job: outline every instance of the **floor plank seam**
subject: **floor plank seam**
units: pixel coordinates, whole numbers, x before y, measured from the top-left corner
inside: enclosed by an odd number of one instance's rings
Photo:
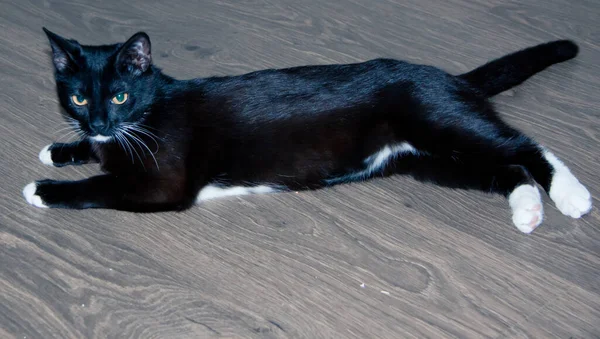
[[[566,291],[565,291],[551,301],[548,302],[541,306],[532,313],[529,314],[523,318],[521,322],[517,322],[517,323],[510,326],[495,339],[499,339],[506,338],[506,334],[518,326],[522,326],[526,324],[529,320],[530,318],[539,313],[544,309],[547,308],[557,302],[562,296],[566,295]]]

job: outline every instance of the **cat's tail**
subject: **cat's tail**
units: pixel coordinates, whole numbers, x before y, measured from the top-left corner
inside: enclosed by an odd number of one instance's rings
[[[484,65],[465,74],[459,75],[459,77],[466,80],[479,89],[485,96],[490,97],[520,84],[533,75],[556,63],[564,62],[573,58],[578,54],[579,47],[573,42],[568,40],[560,40],[542,44],[513,53],[492,61]]]

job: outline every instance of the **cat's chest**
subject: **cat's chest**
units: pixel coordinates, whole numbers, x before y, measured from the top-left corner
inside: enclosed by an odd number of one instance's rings
[[[144,170],[149,159],[146,159],[146,155],[138,148],[134,149],[129,145],[125,146],[121,144],[106,143],[104,144],[95,144],[93,148],[95,154],[98,159],[102,171],[114,174],[120,174],[135,173]]]
[[[178,173],[185,169],[185,159],[177,148],[172,145],[161,143],[156,143],[149,146],[143,146],[140,144],[123,144],[123,142],[113,142],[93,145],[93,151],[97,158],[103,172],[119,175],[168,175],[172,173]]]

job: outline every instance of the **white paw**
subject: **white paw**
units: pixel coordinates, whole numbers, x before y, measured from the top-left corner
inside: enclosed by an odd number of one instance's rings
[[[41,208],[48,208],[48,206],[44,204],[40,196],[35,194],[37,190],[37,187],[35,182],[31,182],[33,183],[27,184],[23,190],[23,194],[27,202],[32,205]]]
[[[549,151],[545,150],[543,155],[552,166],[554,171],[549,192],[549,196],[555,203],[558,209],[565,215],[575,218],[579,218],[590,211],[592,207],[591,195],[588,191],[559,159]]]
[[[515,225],[521,232],[529,234],[538,226],[540,225],[543,219],[543,209],[541,197],[538,188],[531,185],[520,185],[510,194],[508,198],[513,214],[512,220]]]
[[[51,146],[51,144],[44,147],[39,154],[39,158],[42,163],[46,165],[54,165],[54,164],[51,157],[51,152],[49,149]]]
[[[588,190],[569,172],[567,176],[561,173],[554,176],[551,186],[550,192],[550,196],[555,203],[560,212],[573,218],[579,218],[590,211],[592,207],[592,203],[591,196]]]

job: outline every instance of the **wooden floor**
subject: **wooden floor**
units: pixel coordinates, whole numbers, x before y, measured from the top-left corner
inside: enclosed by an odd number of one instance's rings
[[[411,338],[600,338],[600,179],[600,3],[595,0],[451,0],[217,1],[87,1],[22,0],[0,2],[0,338]],[[36,209],[25,204],[20,189],[31,180],[45,178],[80,178],[96,172],[97,166],[57,169],[43,166],[36,157],[41,147],[61,137],[59,115],[48,45],[41,26],[90,44],[122,41],[140,29],[152,37],[154,62],[169,74],[180,78],[241,73],[265,68],[360,61],[382,56],[435,65],[457,75],[513,50],[554,39],[571,38],[582,46],[579,59],[555,66],[495,100],[504,118],[554,151],[591,191],[596,208],[581,220],[566,218],[545,197],[546,221],[531,236],[521,234],[512,226],[507,202],[500,197],[433,187],[405,178],[391,178],[319,191],[233,198],[208,202],[187,212],[143,215],[101,210],[72,211]]]

